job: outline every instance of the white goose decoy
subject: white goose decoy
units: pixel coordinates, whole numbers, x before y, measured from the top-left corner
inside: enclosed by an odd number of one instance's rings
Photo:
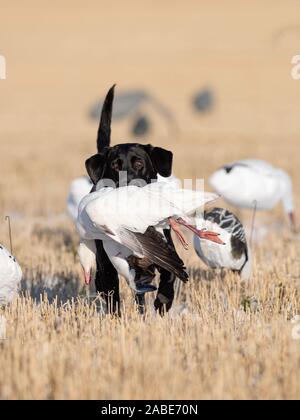
[[[204,204],[217,198],[215,194],[189,190],[176,189],[163,182],[156,182],[140,188],[136,186],[127,186],[116,189],[110,188],[103,188],[90,194],[84,198],[80,204],[77,222],[77,229],[81,239],[79,250],[79,256],[85,275],[85,280],[87,284],[91,281],[91,270],[95,264],[95,239],[102,240],[105,251],[119,274],[123,275],[131,288],[138,293],[143,293],[150,290],[143,287],[139,289],[135,283],[136,269],[130,262],[134,256],[137,268],[145,268],[154,264],[171,271],[182,280],[186,281],[188,277],[183,262],[164,240],[163,235],[156,231],[153,227],[164,227],[169,223],[183,245],[187,247],[187,243],[178,226],[183,225],[201,237],[210,240],[222,243],[214,232],[198,230],[190,224],[187,215],[193,214],[196,209],[203,208]]]
[[[196,220],[196,225],[198,229],[206,229],[211,230],[220,234],[220,239],[226,244],[221,247],[212,242],[202,240],[199,236],[194,236],[194,247],[197,254],[204,263],[211,268],[224,268],[239,272],[243,280],[248,280],[251,275],[251,262],[250,251],[248,247],[244,229],[237,217],[232,213],[225,209],[221,208],[213,208],[204,212],[204,218],[200,218]]]
[[[18,293],[20,285],[22,278],[22,271],[17,261],[3,245],[0,245],[0,306],[10,303]]]
[[[219,169],[210,177],[209,182],[213,189],[218,193],[230,204],[239,208],[255,208],[255,204],[258,210],[270,210],[280,201],[282,201],[284,209],[288,215],[293,229],[295,228],[294,204],[291,179],[287,173],[280,169],[276,168],[264,161],[255,159],[248,159],[238,161],[225,165]]]
[[[83,176],[73,180],[70,185],[67,201],[67,212],[74,222],[77,220],[78,212],[78,208],[81,201],[92,189],[93,185],[89,177]]]

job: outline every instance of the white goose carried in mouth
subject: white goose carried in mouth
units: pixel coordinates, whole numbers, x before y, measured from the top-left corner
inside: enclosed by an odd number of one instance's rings
[[[217,171],[210,177],[209,182],[213,189],[218,193],[230,204],[238,208],[253,208],[255,207],[259,210],[270,210],[281,200],[285,211],[288,214],[292,228],[295,229],[295,225],[294,204],[291,179],[287,173],[281,169],[274,167],[263,160],[253,159],[241,160],[225,165]]]
[[[197,254],[204,263],[212,269],[223,268],[238,272],[243,280],[248,280],[251,276],[251,258],[244,229],[238,218],[231,212],[223,208],[219,208],[215,207],[204,212],[204,218],[200,218],[196,220],[196,225],[198,229],[208,229],[218,233],[225,244],[222,248],[215,243],[203,240],[197,236],[194,236],[194,247]]]
[[[117,189],[109,188],[103,188],[86,196],[80,204],[77,222],[77,229],[81,239],[79,250],[79,257],[84,270],[86,283],[90,282],[91,278],[90,273],[95,261],[95,240],[102,240],[105,251],[118,272],[123,275],[132,289],[139,293],[144,293],[147,289],[140,290],[136,287],[135,280],[136,271],[129,262],[134,256],[141,263],[140,268],[154,264],[168,270],[185,282],[188,277],[183,262],[164,240],[163,235],[154,229],[170,225],[183,245],[187,247],[187,242],[179,229],[179,225],[183,225],[202,238],[222,243],[217,234],[203,230],[198,230],[195,226],[191,225],[188,216],[193,215],[197,209],[203,208],[204,204],[216,199],[217,195],[193,190],[176,189],[163,182],[158,182],[141,187],[131,186],[122,187]]]
[[[13,299],[17,296],[22,278],[22,271],[18,263],[15,258],[11,254],[3,245],[0,245],[0,306],[10,303]]]
[[[67,211],[72,220],[76,222],[78,215],[78,211],[79,205],[82,199],[88,194],[89,194],[93,187],[93,184],[88,176],[82,176],[72,180],[70,184],[67,201]],[[178,178],[173,175],[167,177],[163,177],[158,174],[157,182],[163,182],[167,183],[172,186],[179,188],[181,187],[181,182]]]

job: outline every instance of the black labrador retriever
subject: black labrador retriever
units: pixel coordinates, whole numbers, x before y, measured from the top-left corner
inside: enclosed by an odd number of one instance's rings
[[[126,173],[126,179],[124,183],[129,183],[135,180],[142,180],[147,183],[157,179],[158,174],[164,177],[170,176],[172,171],[172,160],[173,156],[172,152],[159,147],[134,143],[119,144],[110,148],[112,110],[115,84],[108,92],[103,105],[99,126],[97,140],[97,145],[98,153],[86,160],[86,169],[94,185],[95,185],[101,180],[112,180],[118,188],[123,181],[119,174]],[[108,258],[103,248],[102,241],[96,241],[97,253],[96,290],[104,295],[110,313],[120,313],[120,308],[119,281],[118,274]],[[156,298],[154,304],[156,309],[162,314],[170,309],[174,298],[174,286],[175,276],[164,269],[159,268],[160,280]],[[164,234],[169,245],[175,250],[170,231],[171,230],[165,229]],[[136,299],[141,312],[143,312],[144,302],[144,295],[137,294]]]

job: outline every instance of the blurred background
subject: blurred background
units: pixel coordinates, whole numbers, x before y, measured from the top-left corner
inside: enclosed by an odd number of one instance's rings
[[[263,158],[288,170],[293,177],[297,201],[299,193],[299,178],[300,82],[291,78],[292,56],[300,52],[300,0],[273,0],[242,2],[236,0],[216,1],[116,1],[62,1],[42,2],[30,0],[22,3],[17,1],[1,2],[0,31],[0,52],[7,60],[7,80],[0,80],[0,212],[18,215],[46,215],[63,212],[70,179],[85,173],[84,160],[96,151],[97,112],[104,95],[113,83],[117,83],[116,96],[125,94],[125,116],[115,116],[112,135],[113,143],[132,141],[144,142],[169,148],[174,151],[174,173],[180,177],[206,177],[222,164],[235,159],[250,157]]]
[[[299,225],[300,183],[299,160],[300,114],[300,81],[292,78],[292,57],[300,53],[300,0],[209,0],[120,1],[96,0],[26,1],[0,0],[0,54],[6,58],[6,80],[0,80],[0,243],[9,248],[10,244],[5,215],[11,215],[13,251],[23,270],[22,290],[27,297],[6,310],[8,339],[0,348],[0,399],[14,398],[116,398],[181,398],[270,399],[299,397],[299,341],[292,340],[290,319],[300,312],[300,283],[299,235],[292,237],[280,204],[275,211],[257,213],[254,225],[258,240],[253,242],[253,279],[245,286],[235,276],[214,274],[202,264],[190,246],[190,253],[177,247],[191,275],[188,285],[176,288],[175,303],[169,317],[156,317],[152,311],[154,294],[147,294],[149,314],[144,323],[137,314],[129,288],[121,283],[121,296],[125,316],[120,319],[100,318],[91,296],[83,285],[82,271],[77,255],[78,237],[73,223],[66,214],[66,202],[71,180],[85,174],[84,162],[96,149],[99,107],[108,89],[116,82],[116,98],[112,134],[113,144],[132,141],[152,144],[170,149],[174,154],[174,175],[180,178],[207,178],[222,165],[241,158],[261,158],[286,170],[292,176]],[[251,228],[252,210],[237,213],[247,229]]]

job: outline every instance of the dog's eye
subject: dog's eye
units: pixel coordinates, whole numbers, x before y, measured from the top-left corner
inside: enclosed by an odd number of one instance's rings
[[[122,168],[122,160],[120,159],[114,159],[116,160],[112,161],[111,166],[112,169],[116,171],[120,171]]]
[[[144,163],[142,159],[138,158],[134,158],[132,164],[133,169],[136,171],[138,171],[144,168]]]

